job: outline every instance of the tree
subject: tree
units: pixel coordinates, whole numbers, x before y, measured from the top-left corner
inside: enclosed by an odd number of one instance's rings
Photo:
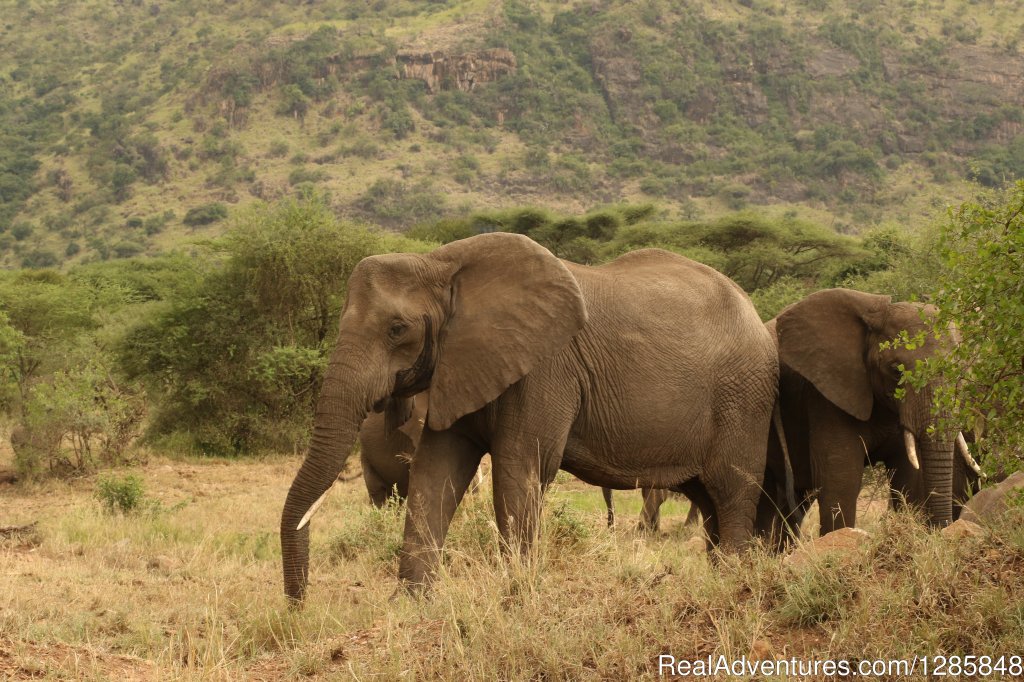
[[[338,220],[322,200],[311,198],[269,206],[259,205],[240,215],[232,230],[213,246],[223,259],[190,290],[181,292],[160,311],[131,330],[120,348],[121,363],[130,376],[145,380],[158,400],[150,434],[159,438],[181,433],[199,452],[232,455],[268,449],[291,449],[302,445],[345,293],[345,281],[361,258],[386,249],[385,239],[377,233]]]
[[[937,399],[939,412],[952,414],[958,422],[984,436],[979,442],[989,456],[989,468],[1020,469],[1024,449],[1024,280],[1024,183],[1024,179],[1005,192],[990,193],[950,211],[949,220],[942,230],[941,253],[951,272],[933,300],[939,311],[936,321],[938,330],[951,323],[957,326],[962,340],[949,354],[910,374],[909,381],[918,382],[938,373],[947,380],[946,388]]]
[[[0,280],[0,310],[12,331],[7,336],[4,367],[5,379],[14,381],[23,407],[32,384],[41,376],[61,367],[69,350],[77,341],[80,335],[96,327],[92,311],[94,299],[88,290],[53,271],[44,270],[23,272]]]

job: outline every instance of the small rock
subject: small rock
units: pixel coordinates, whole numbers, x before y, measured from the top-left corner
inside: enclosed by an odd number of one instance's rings
[[[967,538],[977,538],[984,537],[986,533],[985,529],[977,523],[960,518],[949,526],[947,526],[940,531],[941,535],[952,540],[961,540]]]
[[[842,528],[810,541],[800,543],[795,550],[783,560],[784,565],[793,568],[800,568],[815,561],[820,557],[827,555],[836,557],[840,563],[845,565],[854,563],[860,559],[862,548],[870,538],[870,534],[861,529],[853,528]]]
[[[997,485],[982,490],[969,500],[961,513],[960,520],[968,521],[979,524],[987,524],[997,520],[1006,511],[1009,501],[1024,493],[1024,471],[1018,471],[1008,477]]]

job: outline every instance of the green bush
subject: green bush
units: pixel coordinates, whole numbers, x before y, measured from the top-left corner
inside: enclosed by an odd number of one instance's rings
[[[296,168],[289,174],[288,181],[290,185],[295,186],[304,183],[316,183],[324,180],[328,178],[327,172],[321,169],[316,169]]]
[[[184,224],[190,226],[201,226],[211,224],[227,218],[228,214],[227,207],[223,204],[218,202],[214,202],[190,209],[185,215],[183,219]]]
[[[97,480],[95,495],[104,511],[110,514],[118,513],[126,515],[136,513],[142,509],[146,501],[143,482],[140,477],[130,474],[123,477],[103,476]]]
[[[158,398],[148,434],[154,439],[186,438],[199,453],[235,456],[263,450],[291,450],[304,447],[327,353],[331,347],[349,273],[363,257],[385,250],[383,236],[337,219],[321,198],[309,197],[268,206],[259,204],[240,214],[232,230],[213,246],[222,258],[186,290],[175,294],[166,306],[131,329],[119,347],[121,365],[129,375],[144,380]]]

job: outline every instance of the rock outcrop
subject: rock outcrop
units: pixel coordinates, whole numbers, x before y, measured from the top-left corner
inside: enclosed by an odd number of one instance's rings
[[[961,514],[960,519],[974,523],[984,524],[993,522],[1003,515],[1011,503],[1020,499],[1024,494],[1024,471],[1018,471],[1008,477],[997,485],[982,490],[968,501]]]
[[[481,84],[495,81],[516,71],[517,63],[515,55],[509,50],[500,48],[454,55],[439,51],[429,52],[399,52],[396,61],[401,77],[407,79],[419,79],[425,81],[429,93],[453,89],[469,92]]]
[[[795,550],[783,560],[783,564],[793,569],[799,569],[816,562],[826,556],[832,557],[839,565],[846,566],[857,564],[864,556],[864,549],[867,545],[871,537],[866,531],[856,528],[841,528],[818,538],[801,542]]]

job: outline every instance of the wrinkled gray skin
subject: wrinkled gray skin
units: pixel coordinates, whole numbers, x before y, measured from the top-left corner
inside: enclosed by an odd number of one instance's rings
[[[958,516],[963,503],[978,484],[977,477],[953,450],[954,433],[927,433],[932,420],[931,405],[934,385],[918,390],[908,387],[906,397],[898,402],[893,395],[900,377],[899,365],[910,368],[941,348],[930,334],[922,348],[879,350],[879,343],[892,339],[903,329],[913,335],[926,328],[920,314],[932,314],[931,308],[911,303],[891,303],[890,298],[844,289],[820,291],[788,307],[766,325],[778,345],[780,360],[780,408],[793,468],[798,506],[789,512],[783,482],[785,474],[781,446],[774,434],[769,438],[764,489],[755,523],[756,533],[771,547],[784,550],[817,495],[822,534],[856,523],[856,500],[861,490],[863,467],[882,462],[890,474],[892,506],[908,504],[926,511],[931,526],[943,526]],[[921,469],[915,469],[908,459],[903,430],[914,433]],[[956,330],[950,330],[949,339],[956,341]]]
[[[755,521],[755,534],[773,548],[779,550],[783,549],[791,536],[782,519],[793,505],[787,493],[785,484],[786,470],[783,452],[784,434],[780,435],[773,424],[771,428],[767,446],[766,473],[763,487],[764,491],[759,499]],[[641,492],[644,500],[638,529],[647,532],[657,532],[660,527],[660,508],[672,493],[663,489],[642,488]],[[701,522],[700,508],[692,503],[683,525],[689,525]]]
[[[924,508],[927,496],[921,471],[911,468],[902,443],[894,439],[886,445],[894,452],[883,457],[890,480],[890,504],[893,509],[901,509],[907,506],[914,508]],[[958,519],[967,501],[981,489],[981,479],[965,462],[963,458],[954,453],[952,487],[952,520]]]
[[[902,374],[899,365],[910,368],[933,353],[941,352],[940,342],[928,334],[922,347],[881,349],[878,345],[905,330],[912,336],[927,328],[921,316],[934,314],[931,308],[913,303],[892,303],[889,298],[840,288],[817,292],[783,310],[767,327],[776,334],[780,360],[780,407],[792,462],[798,507],[790,519],[797,526],[817,491],[822,534],[856,524],[856,505],[865,464],[881,462],[892,471],[910,471],[903,431],[914,435],[921,470],[915,473],[920,488],[908,499],[924,508],[931,526],[946,526],[953,518],[952,496],[954,471],[954,433],[927,432],[934,419],[931,412],[934,384],[918,390],[906,385],[906,397],[898,401],[893,395]],[[779,477],[779,458],[769,451],[766,484]],[[953,329],[944,342],[956,342],[957,335]]]
[[[359,433],[361,466],[364,480],[371,502],[377,507],[382,507],[392,495],[404,500],[408,494],[410,462],[420,439],[426,415],[428,396],[425,392],[401,403],[409,410],[407,414],[395,414],[396,406],[389,405],[380,413],[372,413],[364,420]]]
[[[764,465],[765,443],[777,387],[777,355],[772,341],[743,290],[722,274],[680,256],[654,249],[633,252],[598,268],[565,263],[527,237],[493,232],[454,242],[427,254],[394,254],[368,257],[351,273],[337,344],[331,356],[316,412],[310,450],[288,492],[280,523],[285,595],[301,601],[308,581],[309,515],[338,476],[367,413],[430,388],[427,423],[412,463],[399,577],[408,584],[424,584],[433,576],[451,519],[485,452],[491,452],[495,514],[506,550],[528,551],[535,536],[542,495],[560,467],[593,485],[623,489],[646,486],[684,491],[708,517],[709,541],[733,552],[745,547],[751,538]]]

